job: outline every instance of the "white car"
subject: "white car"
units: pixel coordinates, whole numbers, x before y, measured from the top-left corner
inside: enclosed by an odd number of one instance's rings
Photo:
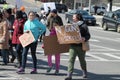
[[[98,7],[97,10],[97,14],[102,15],[107,12],[105,7],[103,6],[96,6]],[[95,12],[94,7],[96,5],[94,5],[90,7],[92,8],[91,9],[90,13],[94,14]],[[89,11],[89,8],[87,7],[85,8],[84,9],[84,10]]]

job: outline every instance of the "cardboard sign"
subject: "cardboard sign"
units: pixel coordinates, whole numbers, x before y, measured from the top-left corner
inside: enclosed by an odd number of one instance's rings
[[[30,33],[25,33],[19,37],[19,39],[23,47],[24,47],[30,44],[35,41],[34,37],[31,31],[28,32]]]
[[[45,36],[43,39],[44,47],[44,51],[45,55],[49,55],[49,54],[53,55],[67,52],[69,51],[69,45],[65,44],[59,44],[57,40],[57,36]]]
[[[58,40],[60,44],[67,44],[76,43],[80,43],[81,36],[79,27],[78,26],[74,24],[73,25],[71,24],[67,24],[69,25],[61,26],[55,26],[56,31]]]

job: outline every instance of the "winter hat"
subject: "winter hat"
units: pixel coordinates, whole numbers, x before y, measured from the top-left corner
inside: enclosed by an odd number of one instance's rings
[[[54,9],[50,12],[53,13],[57,14],[57,10],[55,9]]]

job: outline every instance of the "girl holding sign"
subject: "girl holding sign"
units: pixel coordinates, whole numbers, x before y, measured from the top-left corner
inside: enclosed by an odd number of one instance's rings
[[[77,24],[79,26],[81,35],[81,42],[80,40],[81,43],[71,44],[70,46],[69,53],[70,55],[69,56],[68,71],[67,78],[64,79],[67,80],[72,80],[72,75],[74,68],[74,64],[76,57],[77,56],[78,56],[80,63],[80,65],[82,69],[83,74],[83,78],[87,78],[87,73],[86,62],[85,58],[86,50],[85,52],[82,48],[82,43],[87,41],[90,39],[90,34],[87,26],[83,20],[82,15],[80,14],[75,14],[74,13],[73,18],[74,23],[72,24]]]

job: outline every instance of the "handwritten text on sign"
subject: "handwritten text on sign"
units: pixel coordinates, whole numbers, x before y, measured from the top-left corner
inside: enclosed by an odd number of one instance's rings
[[[79,27],[76,25],[66,25],[64,26],[57,26],[55,27],[58,39],[61,45],[62,44],[75,43],[80,43],[81,36]]]

